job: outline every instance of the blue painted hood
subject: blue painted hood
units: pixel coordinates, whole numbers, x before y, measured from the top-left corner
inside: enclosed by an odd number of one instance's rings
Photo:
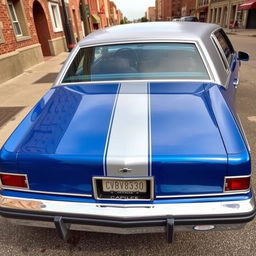
[[[115,113],[115,104],[120,84],[86,84],[55,87],[49,91],[27,116],[8,140],[1,151],[0,164],[1,169],[5,171],[28,174],[29,183],[32,190],[69,193],[92,194],[92,185],[91,180],[93,176],[103,176],[108,137],[111,132],[111,119]],[[216,193],[221,193],[223,189],[224,177],[228,172],[228,154],[218,122],[221,110],[212,99],[210,90],[216,90],[219,97],[222,97],[218,86],[213,84],[191,83],[174,83],[149,83],[149,102],[150,124],[148,165],[155,179],[156,196]],[[131,159],[136,159],[136,156],[131,155]],[[234,124],[232,129],[237,129]]]

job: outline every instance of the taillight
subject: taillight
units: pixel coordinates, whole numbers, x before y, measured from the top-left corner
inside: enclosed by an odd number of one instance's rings
[[[250,187],[250,176],[245,176],[247,177],[226,177],[225,180],[225,192],[234,191],[248,190]]]
[[[20,174],[0,174],[0,177],[2,185],[3,186],[15,187],[20,188],[28,188],[28,185],[26,175]]]

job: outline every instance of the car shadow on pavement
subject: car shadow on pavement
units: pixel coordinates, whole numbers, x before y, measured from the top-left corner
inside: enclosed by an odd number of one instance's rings
[[[244,230],[228,232],[187,232],[175,234],[175,240],[173,244],[168,244],[165,238],[165,234],[157,234],[121,235],[98,233],[83,232],[75,231],[71,231],[70,237],[67,242],[61,240],[58,236],[56,230],[50,229],[27,227],[13,225],[2,221],[1,225],[0,238],[1,247],[0,248],[0,255],[20,255],[32,256],[41,255],[59,255],[63,256],[68,255],[244,255],[254,255],[248,253],[256,250],[255,241],[255,236],[245,242],[243,238],[252,225],[248,225]],[[228,254],[232,251],[235,253]]]
[[[53,83],[56,78],[58,74],[59,73],[55,72],[53,73],[49,73],[39,79],[34,82],[34,84],[49,83]]]

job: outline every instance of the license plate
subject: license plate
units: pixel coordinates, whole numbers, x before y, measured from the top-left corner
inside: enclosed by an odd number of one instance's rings
[[[145,193],[147,189],[147,185],[145,180],[103,180],[102,182],[103,192],[123,192],[127,193],[134,192],[143,192]]]
[[[153,200],[153,177],[139,178],[121,178],[99,177],[93,177],[93,183],[94,195],[96,199],[122,200]]]

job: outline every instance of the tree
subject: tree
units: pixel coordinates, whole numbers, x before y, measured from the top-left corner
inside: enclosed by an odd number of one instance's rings
[[[148,19],[146,17],[142,17],[141,20],[141,22],[148,22]]]
[[[132,23],[126,18],[128,17],[124,17],[120,22],[120,24],[125,24]]]

